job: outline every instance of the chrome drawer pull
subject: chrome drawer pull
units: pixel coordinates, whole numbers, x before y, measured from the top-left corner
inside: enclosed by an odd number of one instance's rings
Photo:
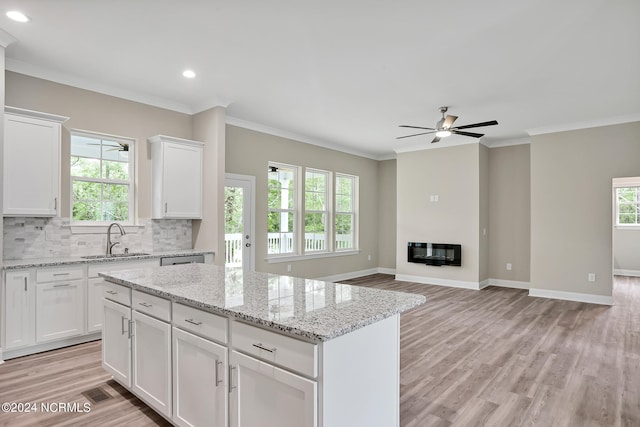
[[[67,287],[71,285],[72,284],[67,283],[65,284],[58,284],[52,286],[54,287]]]
[[[185,322],[198,326],[202,324],[202,322],[200,321],[195,321],[192,319],[185,319]]]
[[[66,276],[70,274],[71,273],[68,272],[64,273],[54,273],[53,276]]]
[[[152,304],[149,304],[145,302],[139,302],[139,305],[143,305],[141,306],[148,308],[152,307]]]
[[[126,334],[124,333],[129,331],[126,331],[125,330],[125,320],[127,320],[127,324],[129,324],[128,320],[125,316],[121,316],[121,335],[122,335]]]
[[[259,344],[251,344],[255,347],[261,350],[263,350],[272,353],[276,351],[277,349],[276,347],[270,348],[268,348],[262,345],[262,343],[257,343]]]
[[[112,290],[106,290],[105,292],[111,295],[117,295],[118,293]]]
[[[215,386],[218,387],[223,381],[224,380],[219,380],[218,366],[223,364],[221,363],[223,362],[216,360],[215,373]]]
[[[236,368],[236,367],[229,365],[229,393],[232,393],[233,389],[237,388],[233,384],[233,372]]]

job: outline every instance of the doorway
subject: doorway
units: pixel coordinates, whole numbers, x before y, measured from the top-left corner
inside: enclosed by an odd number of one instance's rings
[[[613,275],[631,276],[640,277],[640,177],[613,178],[613,240],[612,245],[613,251]]]
[[[254,200],[255,188],[255,177],[251,176],[227,173],[225,177],[225,211],[224,215],[225,231],[225,267],[241,267],[245,270],[255,270],[255,249],[254,244],[255,222]]]

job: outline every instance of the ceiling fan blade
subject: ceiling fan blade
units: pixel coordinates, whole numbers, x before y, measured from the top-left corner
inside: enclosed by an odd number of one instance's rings
[[[399,127],[412,128],[419,129],[430,130],[434,130],[436,129],[425,127],[421,127],[406,125],[399,125]]]
[[[415,134],[409,135],[398,137],[395,139],[399,139],[411,137],[423,135],[434,133],[434,131],[430,131],[432,132],[427,132]]]
[[[452,133],[470,137],[479,138],[485,135],[483,134],[475,133],[460,131],[453,129],[451,131]]]
[[[458,117],[456,116],[451,115],[447,115],[442,125],[443,128],[447,129],[451,127],[451,126],[455,121]]]
[[[440,137],[436,136],[431,142],[431,143],[435,143],[440,141]]]
[[[458,126],[450,130],[465,129],[479,127],[490,126],[499,124],[498,123],[498,122],[494,120],[490,121],[472,124],[460,126]]]

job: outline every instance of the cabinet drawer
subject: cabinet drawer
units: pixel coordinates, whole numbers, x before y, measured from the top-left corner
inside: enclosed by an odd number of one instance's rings
[[[81,279],[84,277],[84,267],[63,267],[59,268],[52,268],[36,269],[36,282],[41,283],[46,282],[63,281]]]
[[[98,277],[100,272],[104,273],[113,271],[156,267],[160,265],[157,259],[153,260],[135,261],[100,263],[89,265],[88,270],[88,277]]]
[[[243,352],[279,365],[291,370],[296,371],[313,378],[317,377],[317,345],[248,325],[241,322],[231,321],[231,343],[233,347]]]
[[[125,286],[109,282],[105,282],[103,288],[103,298],[111,300],[117,302],[124,305],[128,307],[131,306],[131,289]]]
[[[173,303],[173,325],[184,330],[190,331],[205,338],[211,339],[223,343],[227,343],[227,318],[211,313],[181,304]]]
[[[144,313],[166,322],[171,322],[171,304],[170,300],[162,298],[142,292],[134,290],[132,296],[132,308],[140,312]]]

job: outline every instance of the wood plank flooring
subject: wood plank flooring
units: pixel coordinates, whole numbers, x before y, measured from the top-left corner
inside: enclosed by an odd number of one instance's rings
[[[616,276],[613,307],[529,297],[527,291],[493,287],[475,291],[394,281],[392,276],[379,274],[349,281],[345,283],[425,294],[428,300],[426,304],[401,316],[401,426],[640,426],[640,278]],[[11,360],[0,366],[0,402],[53,402],[90,404],[90,413],[0,413],[0,426],[163,426],[169,424],[112,380],[101,368],[100,340],[67,348]],[[93,404],[83,393],[99,386],[111,397]]]

